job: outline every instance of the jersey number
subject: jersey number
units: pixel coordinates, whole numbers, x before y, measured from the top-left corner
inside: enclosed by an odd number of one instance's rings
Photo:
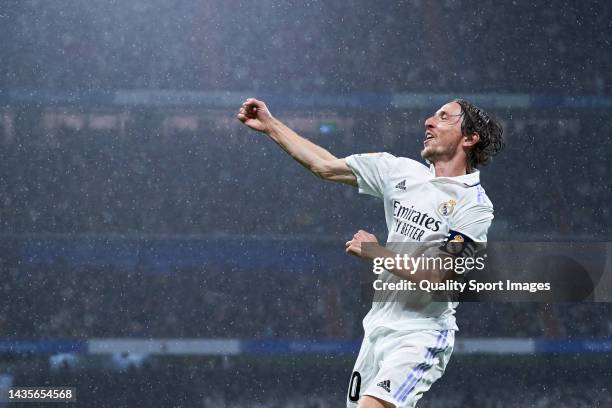
[[[356,372],[353,372],[349,386],[349,391],[348,396],[350,401],[357,402],[359,399],[360,388],[361,382],[361,376],[359,372],[355,371]]]

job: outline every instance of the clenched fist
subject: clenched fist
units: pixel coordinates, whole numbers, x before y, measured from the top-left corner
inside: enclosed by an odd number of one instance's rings
[[[273,118],[264,102],[258,100],[253,98],[248,98],[242,105],[237,116],[238,119],[247,126],[257,131],[265,133],[269,131]]]
[[[376,236],[363,230],[359,230],[353,237],[352,239],[346,242],[346,253],[360,257],[368,259],[375,257],[375,254],[370,252],[372,252],[379,246]],[[363,246],[362,243],[366,243],[377,244],[375,245],[367,245],[365,249]]]

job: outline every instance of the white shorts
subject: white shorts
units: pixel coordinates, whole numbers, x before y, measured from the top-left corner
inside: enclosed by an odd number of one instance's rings
[[[447,330],[395,331],[388,329],[378,329],[375,334],[364,338],[351,378],[347,398],[347,408],[356,408],[360,398],[365,395],[372,396],[391,403],[398,408],[415,407],[417,402],[436,380],[442,376],[453,350],[455,335],[454,330]]]

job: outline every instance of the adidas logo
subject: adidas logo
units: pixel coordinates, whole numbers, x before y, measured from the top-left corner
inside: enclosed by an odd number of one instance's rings
[[[406,180],[403,180],[394,187],[397,189],[404,190],[405,192],[406,188]]]
[[[390,380],[385,380],[380,382],[376,385],[384,389],[385,391],[390,392]]]

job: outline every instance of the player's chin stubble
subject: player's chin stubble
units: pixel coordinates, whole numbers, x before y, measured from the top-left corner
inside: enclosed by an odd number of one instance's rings
[[[426,160],[432,161],[432,158],[434,158],[435,154],[433,150],[433,149],[426,147],[421,151],[421,157]]]
[[[433,163],[439,158],[443,158],[448,157],[452,155],[452,151],[450,147],[436,146],[425,146],[421,152],[421,157],[426,160]]]

